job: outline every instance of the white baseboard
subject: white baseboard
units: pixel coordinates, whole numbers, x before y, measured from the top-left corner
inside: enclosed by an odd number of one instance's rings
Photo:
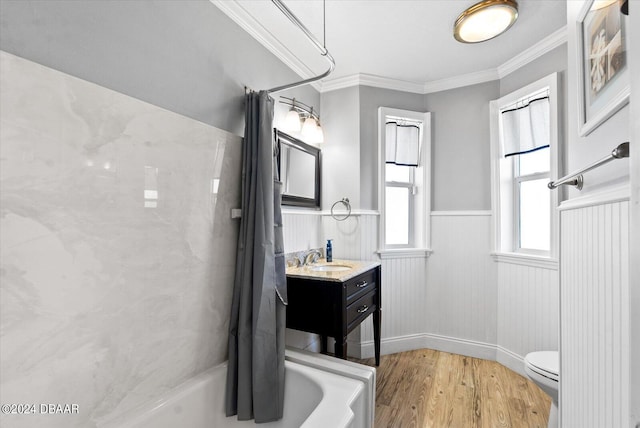
[[[496,361],[496,354],[497,346],[492,344],[476,341],[425,333],[382,339],[381,342],[381,354],[384,355],[413,350],[426,348],[478,358]],[[374,355],[374,341],[366,341],[361,344],[360,354],[362,358],[372,358]]]
[[[494,361],[527,378],[524,369],[524,357],[498,345],[483,342],[425,333],[381,339],[381,355],[386,355],[425,348]],[[350,357],[365,359],[374,357],[374,341],[370,340],[360,343],[349,340],[347,350]],[[333,339],[328,340],[328,351],[333,353]],[[314,343],[319,349],[319,342]]]
[[[496,361],[504,366],[521,375],[527,378],[527,376],[524,370],[524,357],[521,356],[511,351],[500,346],[497,346],[497,350]]]

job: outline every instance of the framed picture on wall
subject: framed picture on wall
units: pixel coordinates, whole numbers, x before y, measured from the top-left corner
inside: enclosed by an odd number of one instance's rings
[[[627,56],[626,27],[626,17],[621,12],[618,0],[588,0],[578,16],[577,25],[578,72],[579,134],[585,137],[621,108],[629,102],[630,89],[629,68]]]

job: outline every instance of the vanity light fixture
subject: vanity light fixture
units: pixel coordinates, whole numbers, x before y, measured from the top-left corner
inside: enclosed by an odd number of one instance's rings
[[[619,1],[617,0],[594,0],[590,10],[593,10],[591,11],[602,9],[608,7],[617,2]]]
[[[283,125],[283,130],[286,132],[300,132],[301,128],[301,122],[299,113],[294,106],[292,106],[285,117]],[[295,97],[292,102],[295,106]]]
[[[291,106],[291,108],[286,115],[282,125],[283,132],[291,132],[300,133],[302,137],[306,142],[313,143],[322,143],[324,138],[319,116],[315,113],[313,108],[293,98],[281,97],[280,103]]]
[[[456,20],[454,26],[454,38],[460,42],[465,43],[476,43],[486,41],[498,36],[510,28],[515,22],[518,16],[518,6],[516,0],[485,0],[471,6],[461,13]]]

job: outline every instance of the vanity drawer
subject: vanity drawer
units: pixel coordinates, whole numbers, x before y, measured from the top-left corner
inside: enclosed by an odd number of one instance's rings
[[[345,283],[346,291],[346,295],[347,301],[357,298],[375,289],[376,285],[375,278],[376,278],[374,269],[350,280]]]
[[[372,291],[354,302],[347,307],[347,330],[350,331],[351,329],[351,325],[355,322],[359,322],[360,320],[365,318],[376,309],[375,303],[376,299],[376,292]]]

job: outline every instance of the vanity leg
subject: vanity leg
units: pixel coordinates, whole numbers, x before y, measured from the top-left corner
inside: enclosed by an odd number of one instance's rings
[[[347,359],[347,339],[345,335],[344,337],[335,339],[335,356],[343,359]]]
[[[323,354],[327,354],[327,335],[320,335],[320,339],[321,353]]]
[[[380,348],[381,336],[380,332],[381,326],[381,311],[378,307],[373,314],[374,339],[374,346],[375,360],[376,366],[380,366]]]

